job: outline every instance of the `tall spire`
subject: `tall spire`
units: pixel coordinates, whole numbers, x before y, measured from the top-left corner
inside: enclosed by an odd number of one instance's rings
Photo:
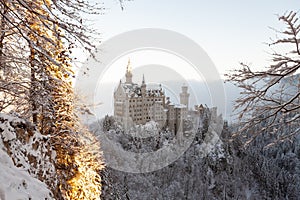
[[[128,59],[128,64],[127,65],[125,77],[126,77],[126,83],[132,84],[132,69],[130,59]]]
[[[143,73],[142,85],[143,84],[145,84],[145,78]]]
[[[141,91],[143,97],[144,96],[146,95],[146,87],[144,73],[143,76],[141,87]]]
[[[126,73],[132,73],[132,69],[130,59],[129,57],[128,62],[126,70]]]

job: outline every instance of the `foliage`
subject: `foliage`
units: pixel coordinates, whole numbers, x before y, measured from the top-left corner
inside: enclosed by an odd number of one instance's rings
[[[95,47],[91,40],[95,32],[84,24],[84,19],[80,16],[100,13],[102,8],[98,4],[92,5],[84,0],[40,0],[32,1],[14,0],[10,1],[0,0],[0,10],[0,24],[1,28],[0,43],[0,93],[1,97],[0,106],[0,112],[14,112],[23,117],[30,119],[39,129],[43,135],[49,135],[52,147],[56,152],[55,164],[57,175],[58,185],[49,185],[57,199],[63,198],[94,199],[100,196],[101,186],[98,173],[102,166],[99,145],[80,123],[74,111],[74,95],[72,85],[74,74],[71,55],[71,49],[79,45],[89,52]],[[86,187],[90,181],[94,187]]]

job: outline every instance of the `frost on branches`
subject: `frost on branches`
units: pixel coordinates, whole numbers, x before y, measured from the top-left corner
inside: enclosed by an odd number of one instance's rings
[[[10,1],[0,0],[0,25],[1,29],[0,42],[0,112],[13,113],[25,119],[29,119],[41,134],[47,138],[50,146],[56,153],[54,164],[58,183],[51,185],[54,196],[58,199],[66,198],[73,199],[75,194],[82,199],[90,199],[94,196],[100,196],[101,186],[99,179],[98,172],[102,167],[101,156],[99,149],[99,144],[94,142],[93,138],[87,141],[89,134],[81,125],[75,114],[74,107],[74,96],[72,84],[74,78],[73,65],[71,57],[71,50],[76,46],[81,46],[90,53],[94,45],[89,41],[94,32],[83,24],[82,13],[89,14],[95,14],[101,9],[96,2],[95,7],[86,1],[72,0],[64,0],[54,1],[50,0],[22,1],[14,0]],[[15,138],[14,134],[7,134],[6,140]],[[88,180],[93,182],[93,187],[83,187],[88,184]],[[85,155],[90,155],[90,159],[85,162]],[[87,171],[85,166],[92,166]]]
[[[285,29],[281,31],[277,31],[279,37],[269,45],[273,47],[272,60],[270,66],[261,71],[253,71],[247,64],[242,64],[242,68],[234,71],[232,74],[227,74],[228,80],[233,82],[237,86],[242,89],[241,95],[236,101],[235,107],[240,120],[241,128],[237,131],[241,134],[247,133],[250,137],[248,143],[252,141],[257,136],[266,132],[273,132],[278,134],[278,138],[270,142],[276,143],[295,136],[300,133],[300,129],[288,129],[284,132],[279,133],[276,130],[288,126],[293,127],[300,123],[300,94],[300,77],[299,73],[300,65],[300,39],[299,34],[300,30],[300,26],[296,12],[290,12],[278,18],[285,25]],[[259,128],[262,123],[265,125],[261,128]],[[251,129],[253,134],[248,134]]]

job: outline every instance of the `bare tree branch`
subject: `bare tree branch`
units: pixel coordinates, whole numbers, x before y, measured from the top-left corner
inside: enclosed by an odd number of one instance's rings
[[[297,13],[293,12],[288,12],[290,13],[278,17],[286,26],[284,31],[277,31],[283,37],[274,41],[268,45],[272,46],[292,44],[294,49],[291,49],[286,52],[280,53],[275,52],[271,55],[273,56],[270,66],[260,71],[253,71],[250,66],[243,63],[241,63],[242,68],[234,70],[230,74],[226,74],[227,80],[232,82],[237,86],[242,89],[241,95],[236,101],[235,110],[239,117],[242,126],[238,132],[240,134],[244,134],[250,137],[249,143],[258,135],[263,134],[271,130],[272,128],[282,126],[282,127],[297,123],[300,123],[299,117],[295,117],[300,111],[300,75],[298,74],[300,69],[300,55],[299,44],[300,40],[299,35],[300,29],[300,25],[298,21]],[[285,136],[281,136],[281,140],[299,133],[299,128],[295,132],[291,133],[284,131]],[[256,133],[248,134],[250,130],[257,129],[254,127],[261,127],[254,132]]]

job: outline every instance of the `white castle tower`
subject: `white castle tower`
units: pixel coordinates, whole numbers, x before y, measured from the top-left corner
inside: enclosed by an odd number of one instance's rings
[[[185,85],[185,83],[182,87],[182,92],[180,94],[180,104],[182,104],[186,106],[187,108],[188,111],[189,99],[190,94],[188,92],[188,86]]]
[[[132,84],[132,69],[130,61],[130,60],[129,58],[126,70],[125,78],[126,76],[126,82],[124,83],[131,84]]]

